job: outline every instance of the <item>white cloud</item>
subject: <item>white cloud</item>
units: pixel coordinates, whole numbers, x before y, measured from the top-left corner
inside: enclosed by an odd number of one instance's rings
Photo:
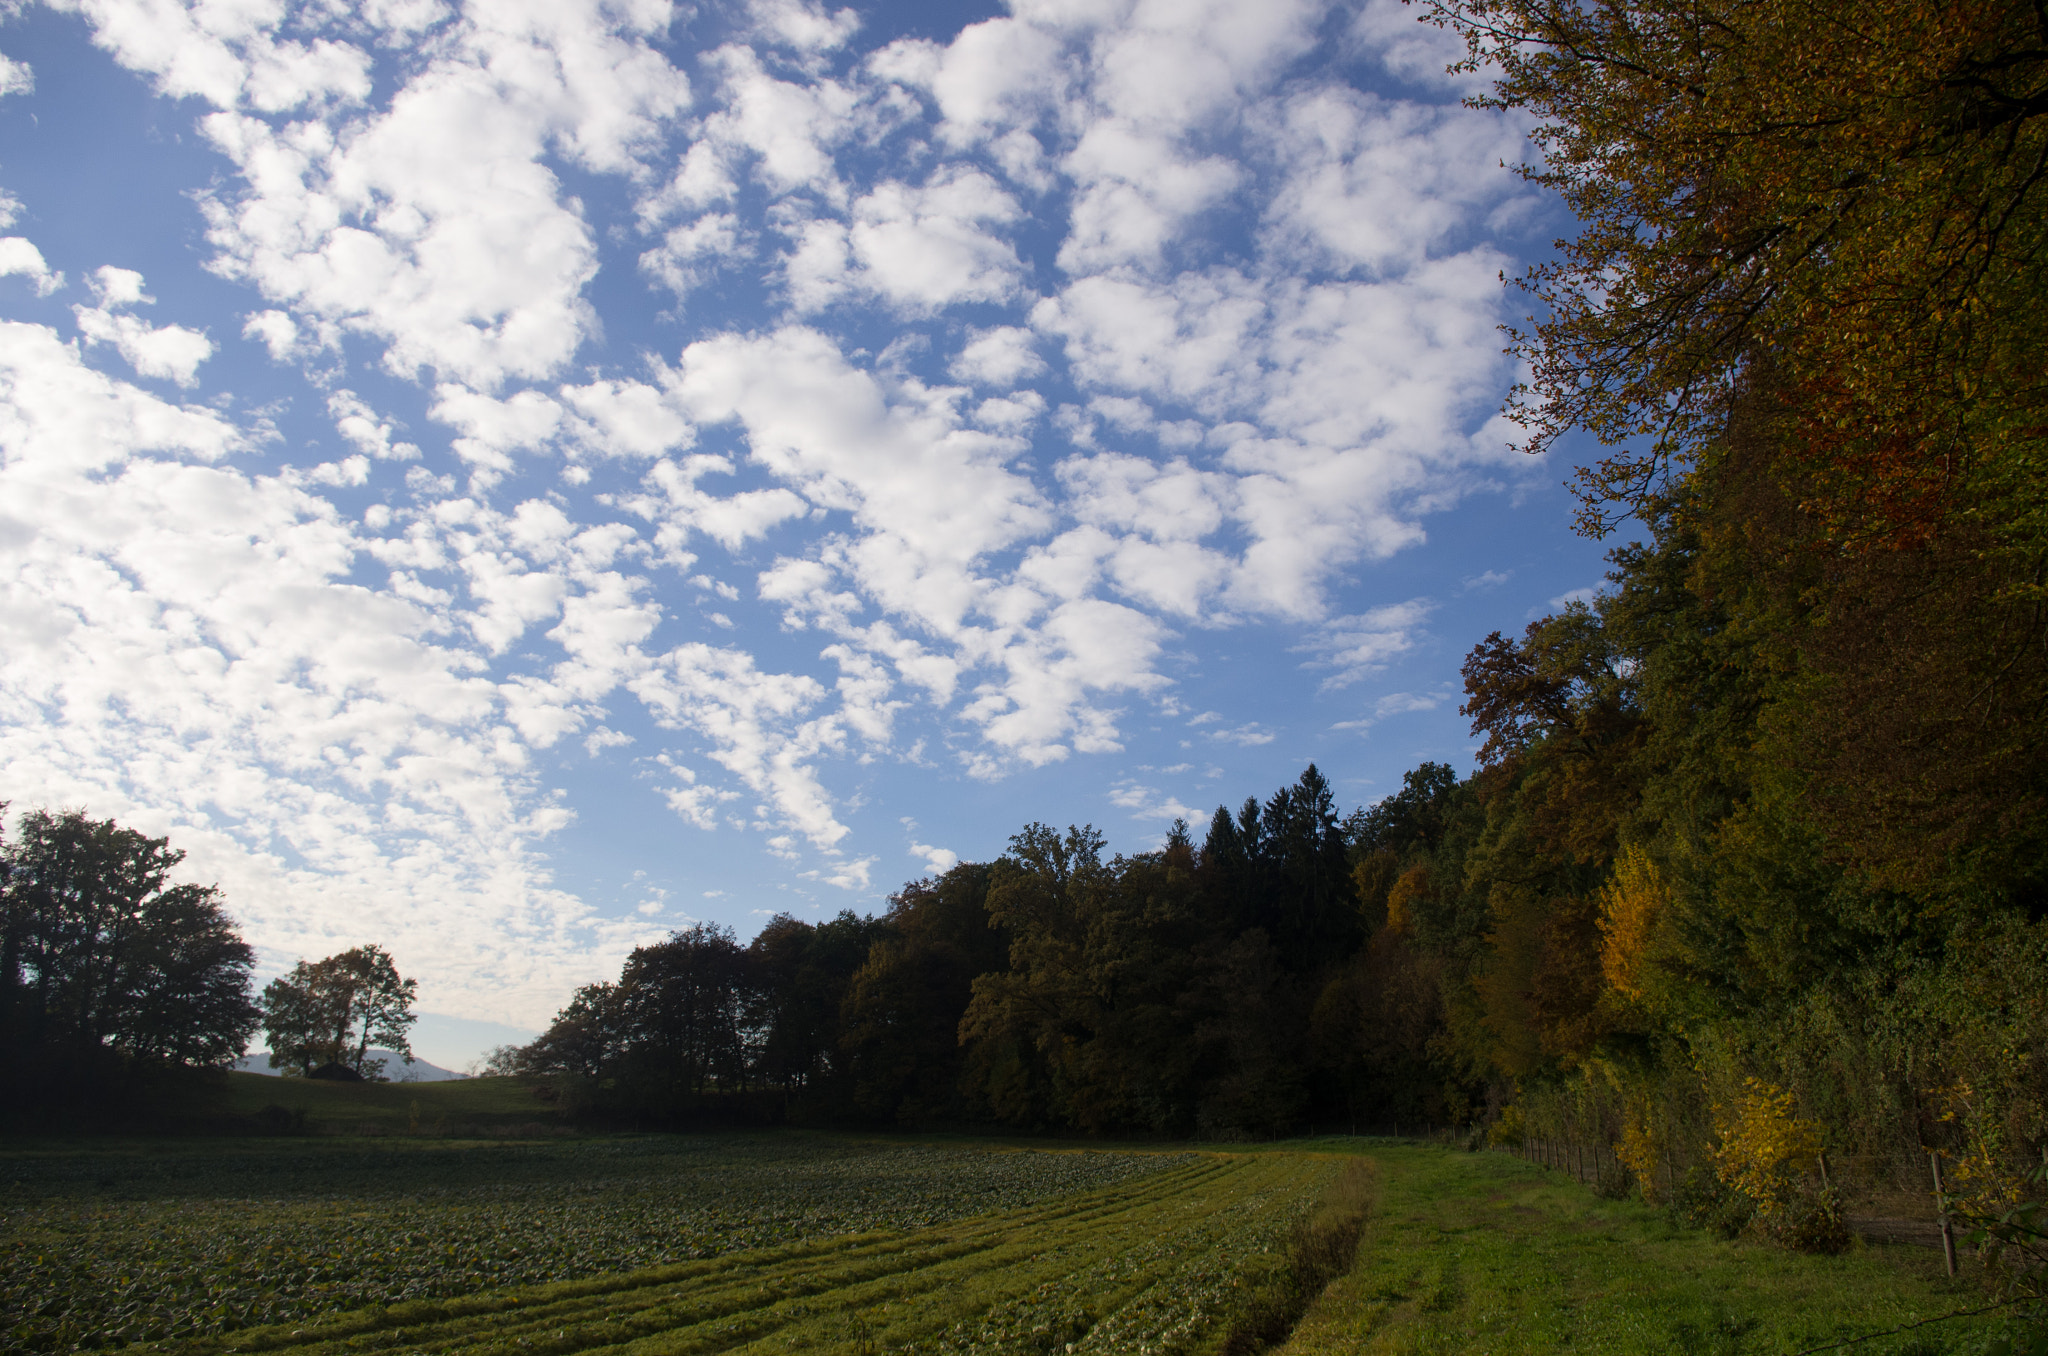
[[[1497,166],[1519,161],[1528,149],[1518,122],[1508,114],[1478,115],[1471,110],[1390,100],[1348,89],[1327,87],[1299,93],[1283,104],[1269,133],[1287,178],[1265,211],[1273,249],[1307,251],[1325,265],[1397,274],[1426,259],[1442,242],[1515,191],[1517,183]]]
[[[1104,568],[1121,592],[1156,609],[1192,618],[1201,613],[1216,590],[1228,580],[1234,562],[1228,554],[1201,546],[1200,541],[1220,529],[1237,490],[1230,477],[1199,471],[1180,458],[1163,466],[1143,457],[1106,453],[1066,459],[1057,469],[1080,521],[1116,536],[1105,555]]]
[[[31,92],[34,87],[34,78],[32,69],[27,63],[14,60],[0,53],[0,98],[10,94]]]
[[[1177,819],[1199,824],[1205,813],[1149,786],[1127,779],[1115,784],[1110,793],[1111,803],[1130,811],[1132,819],[1169,821]]]
[[[928,313],[959,301],[1000,301],[1017,292],[1021,264],[1013,247],[984,228],[1016,221],[1022,214],[1016,202],[985,173],[953,166],[935,173],[921,188],[887,182],[854,203],[849,240],[866,286],[897,307],[912,313]]]
[[[806,675],[769,673],[757,668],[752,656],[736,650],[691,643],[669,652],[627,684],[667,727],[694,730],[711,744],[709,755],[756,794],[768,798],[783,823],[803,834],[819,849],[832,850],[850,831],[834,815],[832,799],[818,779],[815,763],[820,755],[836,751],[844,744],[844,730],[833,717],[806,718],[825,696],[822,686]]]
[[[63,274],[50,270],[39,249],[29,240],[19,236],[0,238],[0,276],[24,276],[31,279],[39,296],[47,296],[63,287]]]
[[[353,391],[341,387],[328,395],[327,408],[338,432],[362,453],[380,460],[418,460],[421,455],[420,448],[409,442],[393,441],[394,421],[381,418]]]
[[[378,338],[388,370],[409,376],[423,369],[488,391],[510,378],[539,378],[557,370],[592,331],[595,317],[580,293],[596,269],[596,242],[544,159],[552,151],[596,172],[629,170],[690,101],[689,83],[646,42],[666,21],[660,14],[604,11],[586,3],[504,2],[469,9],[380,112],[278,126],[242,113],[226,88],[209,79],[183,91],[208,97],[223,110],[201,121],[209,140],[240,167],[248,187],[205,203],[220,270],[248,282],[292,315]],[[145,53],[123,57],[149,69]],[[115,14],[114,0],[103,0],[97,10]]]
[[[92,286],[100,302],[96,307],[73,306],[73,314],[87,346],[110,343],[140,376],[170,380],[185,388],[196,384],[198,367],[214,354],[214,346],[204,333],[174,324],[154,328],[135,316],[116,312],[126,306],[154,304],[154,299],[143,292],[143,274],[107,265],[94,272]]]
[[[501,473],[512,469],[511,452],[538,450],[551,442],[562,421],[562,407],[540,391],[524,390],[502,400],[456,384],[445,384],[437,388],[431,412],[435,419],[460,431],[452,445],[454,452],[474,468]]]
[[[846,890],[863,891],[869,889],[872,869],[878,859],[872,855],[852,861],[839,863],[826,870],[804,872],[805,876]]]
[[[1043,374],[1047,366],[1035,349],[1033,334],[1027,329],[1015,326],[998,326],[971,332],[970,338],[950,365],[950,372],[956,379],[1002,390],[1013,389],[1020,381]]]
[[[918,39],[900,40],[870,57],[870,68],[882,77],[922,89],[934,99],[941,113],[940,135],[955,148],[978,144],[1004,125],[1030,120],[1038,107],[1053,100],[1063,86],[1063,39],[1058,33],[1026,19],[1002,17],[967,26],[946,45]]]
[[[154,76],[158,90],[175,98],[198,97],[221,109],[248,107],[266,113],[280,113],[312,105],[358,103],[370,93],[370,56],[350,43],[321,38],[308,43],[275,36],[285,8],[277,4],[161,5],[125,0],[78,0],[77,5],[94,27],[96,41],[126,67]]]
[[[571,432],[579,446],[605,456],[645,459],[691,447],[696,433],[679,409],[671,389],[639,381],[601,380],[582,386],[563,386],[560,391],[563,403],[572,411]]]
[[[287,313],[274,309],[266,309],[247,315],[243,330],[244,337],[256,340],[264,345],[273,361],[284,362],[299,350],[301,334],[298,326]]]
[[[914,842],[910,846],[910,855],[922,860],[927,873],[935,876],[942,875],[957,865],[960,859],[957,853],[945,848]]]
[[[732,552],[761,537],[780,524],[805,514],[810,507],[802,497],[782,487],[751,490],[720,496],[701,488],[699,480],[709,474],[731,475],[735,467],[723,457],[695,456],[680,460],[664,459],[654,464],[642,481],[644,493],[618,498],[619,506],[656,525],[655,545],[665,558],[685,569],[696,559],[686,551],[692,533],[702,533]]]
[[[1047,403],[1036,391],[1021,391],[1008,396],[992,397],[979,403],[975,408],[972,417],[974,423],[993,432],[1014,436],[1026,434],[1042,417]]]
[[[795,244],[786,265],[789,295],[798,312],[814,312],[851,298],[874,296],[905,315],[928,315],[955,303],[1001,301],[1016,293],[1022,265],[1011,245],[984,228],[1016,221],[1022,214],[1015,201],[984,173],[955,166],[937,171],[921,187],[886,181],[853,203],[848,224],[830,218],[792,222],[790,229]]]
[[[1375,608],[1363,614],[1334,618],[1324,624],[1306,647],[1318,656],[1309,666],[1334,670],[1322,685],[1325,690],[1338,689],[1383,671],[1390,661],[1414,649],[1434,604],[1421,599]]]
[[[721,261],[744,257],[747,251],[737,217],[730,213],[709,213],[668,230],[660,245],[640,255],[639,266],[682,298],[702,285]]]
[[[1071,228],[1058,259],[1070,273],[1127,265],[1155,266],[1192,217],[1217,203],[1241,182],[1243,172],[1229,157],[1196,149],[1197,135],[1236,112],[1283,62],[1309,47],[1319,6],[1299,0],[1250,5],[1214,1],[1181,6],[1139,4],[1123,23],[1100,30],[1091,41],[1093,91],[1099,111],[1062,161],[1075,186]]]
[[[1048,518],[1036,487],[1004,466],[1015,446],[997,436],[965,428],[951,405],[912,388],[891,402],[876,378],[849,365],[829,338],[815,330],[792,327],[758,338],[723,337],[691,344],[682,354],[678,391],[699,422],[738,422],[746,432],[751,458],[813,504],[845,513],[864,532],[843,548],[848,565],[876,599],[943,634],[958,630],[982,590],[973,563],[1040,530]]]
[[[706,58],[720,72],[724,107],[703,120],[703,136],[729,156],[752,155],[757,176],[776,195],[808,189],[835,203],[844,197],[831,148],[855,130],[850,117],[858,102],[857,92],[831,79],[802,83],[774,78],[754,52],[742,46],[727,46]]]
[[[752,0],[750,7],[759,33],[774,42],[803,53],[824,53],[843,46],[861,25],[855,10],[844,8],[829,13],[815,0]]]
[[[1466,58],[1465,44],[1456,33],[1431,24],[1427,12],[1419,12],[1397,0],[1367,0],[1358,8],[1349,33],[1355,49],[1398,78],[1420,86],[1455,92],[1461,96],[1480,93],[1489,88],[1491,77],[1486,71],[1452,74],[1446,69]]]

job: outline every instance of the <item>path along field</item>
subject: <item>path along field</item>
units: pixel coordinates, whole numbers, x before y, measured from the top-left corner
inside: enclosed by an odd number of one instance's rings
[[[517,1145],[293,1140],[0,1149],[5,1182],[0,1331],[10,1352],[149,1349],[179,1353],[631,1353],[635,1356],[734,1352],[1159,1354],[1248,1351],[1247,1334],[1286,1338],[1257,1312],[1287,1290],[1306,1219],[1328,1217],[1333,1192],[1369,1209],[1356,1266],[1321,1295],[1291,1338],[1291,1356],[1410,1352],[1789,1352],[1968,1306],[1976,1294],[1922,1255],[1888,1248],[1823,1260],[1707,1238],[1642,1205],[1608,1202],[1514,1157],[1338,1140],[1228,1152],[1061,1149],[783,1134],[598,1139]],[[1894,1356],[1978,1351],[1986,1328],[1948,1324],[1855,1349]]]

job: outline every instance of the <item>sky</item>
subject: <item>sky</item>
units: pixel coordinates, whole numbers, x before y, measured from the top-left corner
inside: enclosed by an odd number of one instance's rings
[[[1028,0],[826,8],[812,1],[67,0],[6,7],[0,54],[0,801],[115,818],[186,850],[185,878],[217,884],[268,975],[370,941],[420,984],[416,1050],[450,1067],[541,1029],[577,985],[613,976],[629,949],[701,920],[750,936],[770,916],[878,912],[907,880],[998,854],[1025,823],[1093,823],[1127,853],[1320,766],[1346,809],[1386,796],[1418,761],[1472,762],[1457,669],[1470,646],[1593,591],[1606,547],[1570,533],[1569,460],[1523,457],[1497,410],[1517,375],[1498,326],[1522,313],[1504,285],[1572,223],[1511,168],[1530,154],[1519,115],[1462,106],[1482,78],[1445,73],[1456,43],[1387,0]]]

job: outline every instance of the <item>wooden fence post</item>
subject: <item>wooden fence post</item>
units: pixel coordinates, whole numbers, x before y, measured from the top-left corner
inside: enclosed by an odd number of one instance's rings
[[[1957,1268],[1953,1231],[1948,1211],[1938,1152],[1930,1151],[1930,1158],[1934,1187],[1939,1214],[1939,1224],[1947,1275],[1953,1278],[1956,1274]]]

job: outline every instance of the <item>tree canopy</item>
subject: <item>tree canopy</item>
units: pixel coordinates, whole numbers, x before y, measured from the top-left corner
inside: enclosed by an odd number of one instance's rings
[[[1610,525],[1713,451],[1744,391],[1767,389],[1791,405],[1784,456],[1802,461],[1825,481],[1831,526],[1852,539],[1915,538],[1987,493],[2030,520],[2039,514],[2043,426],[2021,412],[2040,408],[2048,370],[2034,309],[2048,265],[2048,23],[2038,6],[2011,0],[1953,4],[1914,0],[1660,0],[1563,5],[1552,0],[1431,0],[1434,19],[1466,38],[1469,69],[1495,76],[1494,91],[1474,102],[1533,113],[1538,160],[1523,172],[1565,199],[1579,231],[1521,281],[1539,311],[1511,339],[1533,374],[1509,405],[1533,452],[1575,427],[1589,430],[1615,450],[1580,476],[1590,526]]]
[[[362,945],[315,962],[297,961],[292,971],[267,985],[262,994],[262,1023],[269,1043],[271,1067],[285,1070],[288,1075],[304,1076],[325,1065],[337,1064],[366,1079],[381,1079],[387,1060],[369,1057],[372,1047],[394,1052],[406,1063],[412,1063],[408,1033],[417,1016],[412,1011],[417,984],[400,976],[389,953],[375,945]]]
[[[0,1053],[22,1083],[48,1094],[16,1111],[52,1110],[55,1102],[117,1099],[138,1073],[220,1068],[242,1055],[259,1017],[249,990],[253,953],[236,932],[217,888],[170,880],[185,855],[161,839],[77,812],[23,814],[13,842],[0,841]]]

